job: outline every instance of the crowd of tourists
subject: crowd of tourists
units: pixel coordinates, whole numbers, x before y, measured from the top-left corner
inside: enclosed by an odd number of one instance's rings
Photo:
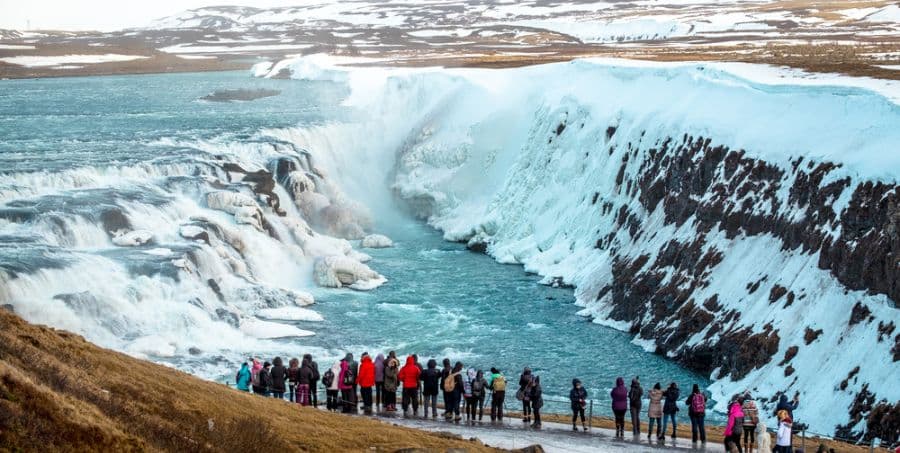
[[[260,395],[289,400],[305,406],[319,407],[318,390],[320,384],[325,390],[327,410],[358,414],[360,407],[365,415],[372,415],[375,410],[397,412],[397,392],[401,394],[401,409],[404,416],[417,416],[421,396],[424,417],[438,418],[437,396],[442,396],[443,404],[442,416],[448,421],[461,422],[463,412],[467,422],[483,421],[487,402],[490,421],[503,421],[508,378],[495,366],[487,372],[444,358],[439,369],[435,359],[429,359],[424,367],[416,354],[407,356],[403,365],[393,350],[385,356],[363,353],[358,363],[350,352],[321,373],[317,362],[308,353],[300,359],[291,358],[286,365],[281,357],[274,358],[271,363],[252,358],[243,364],[235,376],[237,389]],[[766,452],[791,453],[793,413],[799,403],[797,396],[791,401],[783,394],[774,413],[778,421],[774,447],[750,392],[734,397],[730,403],[724,441],[726,451],[740,453]],[[671,439],[677,438],[677,415],[681,393],[678,385],[672,381],[665,389],[657,381],[647,393],[648,441],[655,435],[657,440],[664,441],[671,422]],[[640,437],[642,407],[645,392],[638,377],[634,377],[628,387],[620,376],[610,394],[617,438],[625,436],[626,413],[630,413],[631,435]],[[541,412],[544,402],[540,377],[527,367],[520,374],[514,398],[522,404],[522,421],[536,428],[541,428]],[[684,402],[691,422],[692,443],[706,443],[705,415],[708,396],[695,384]],[[572,413],[572,429],[588,431],[585,413],[590,395],[577,377],[569,393]]]

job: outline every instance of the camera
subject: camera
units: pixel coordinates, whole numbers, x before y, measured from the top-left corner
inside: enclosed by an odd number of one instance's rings
[[[793,425],[793,429],[797,431],[804,431],[808,429],[808,424],[802,423],[797,423]]]

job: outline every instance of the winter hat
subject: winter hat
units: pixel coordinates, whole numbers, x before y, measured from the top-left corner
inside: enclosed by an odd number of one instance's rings
[[[573,387],[582,382],[578,379],[576,378],[572,380],[572,383]]]

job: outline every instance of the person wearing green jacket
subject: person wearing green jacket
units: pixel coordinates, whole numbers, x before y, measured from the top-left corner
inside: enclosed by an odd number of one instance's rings
[[[247,362],[243,362],[240,370],[236,373],[236,386],[238,390],[248,392],[250,391],[250,387],[251,375],[249,367]]]

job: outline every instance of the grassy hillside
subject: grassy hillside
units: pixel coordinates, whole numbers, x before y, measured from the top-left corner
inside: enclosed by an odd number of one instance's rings
[[[245,394],[215,383],[205,381],[179,371],[98,347],[72,333],[31,325],[5,310],[0,310],[0,451],[251,451],[255,449],[270,451],[394,451],[412,447],[442,452],[453,449],[472,452],[494,451],[482,445],[449,436],[403,428],[360,417],[349,417],[300,407],[284,402]]]

